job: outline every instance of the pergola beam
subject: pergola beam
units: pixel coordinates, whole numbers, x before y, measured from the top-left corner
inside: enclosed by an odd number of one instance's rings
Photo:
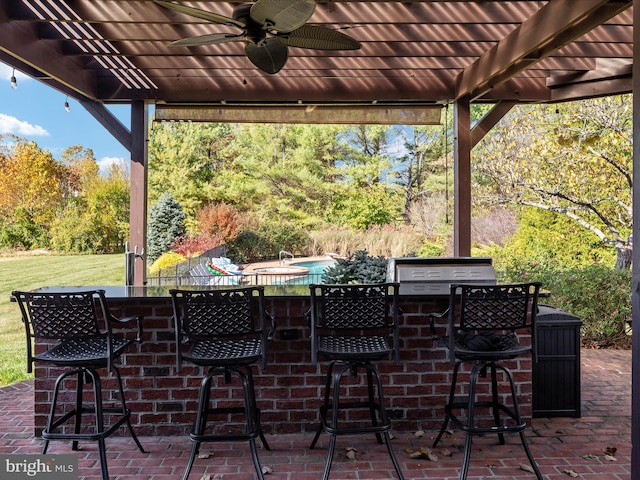
[[[547,81],[547,85],[551,90],[552,100],[557,101],[574,100],[577,98],[587,98],[595,96],[599,96],[614,95],[622,93],[628,93],[632,91],[632,64],[625,64],[620,66],[598,68],[594,70],[580,73],[575,73],[550,77]]]
[[[591,0],[552,0],[509,34],[458,75],[456,83],[456,100],[466,95],[472,100],[482,96],[496,86],[511,78],[587,32],[623,11],[632,5],[633,1]]]
[[[80,99],[79,102],[118,142],[130,152],[132,148],[131,137],[131,132],[101,103],[85,99]]]
[[[43,82],[66,93],[75,92],[74,97],[80,96],[93,99],[97,99],[97,84],[95,72],[85,68],[81,63],[81,59],[65,56],[56,48],[59,44],[52,42],[43,42],[38,35],[37,29],[30,24],[23,22],[10,21],[4,9],[0,8],[0,51],[3,57],[14,58],[18,62],[29,67],[31,71],[25,72]]]
[[[475,147],[484,136],[518,103],[513,101],[500,101],[472,128],[470,144],[471,148]]]

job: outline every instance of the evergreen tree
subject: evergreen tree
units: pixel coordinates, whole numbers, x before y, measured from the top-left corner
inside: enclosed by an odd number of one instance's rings
[[[147,254],[149,262],[155,261],[159,256],[168,251],[171,245],[175,240],[185,235],[185,214],[181,205],[168,193],[164,193],[160,197],[157,203],[152,206],[149,213],[147,247]]]

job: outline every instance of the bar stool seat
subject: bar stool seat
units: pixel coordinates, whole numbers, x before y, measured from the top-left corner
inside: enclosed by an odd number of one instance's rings
[[[125,423],[140,452],[145,452],[132,427],[130,419],[131,413],[126,406],[121,376],[115,362],[133,342],[142,342],[142,316],[135,316],[119,319],[109,313],[103,290],[69,293],[42,293],[15,291],[11,294],[18,301],[27,335],[28,372],[32,371],[32,364],[42,363],[67,368],[56,379],[47,425],[42,432],[44,443],[42,453],[46,454],[50,440],[72,440],[72,449],[77,450],[80,441],[98,442],[102,479],[109,480],[106,454],[105,439],[114,433]],[[115,373],[120,401],[120,406],[104,406],[100,369]],[[76,377],[75,408],[63,414],[58,414],[57,409],[61,389],[65,380],[70,377]],[[137,334],[135,338],[129,339],[116,336],[112,333],[112,324],[133,321],[137,321]],[[49,345],[48,349],[38,354],[33,355],[33,343],[36,339]],[[94,401],[90,404],[84,403],[83,394],[86,385],[92,385]],[[94,418],[94,425],[83,431],[82,422],[84,414],[91,414]],[[105,414],[115,415],[115,420],[109,425],[104,425]],[[73,432],[66,431],[68,425],[70,419],[74,420]],[[100,326],[96,305],[99,309],[104,327]]]
[[[375,434],[378,443],[385,443],[398,478],[403,480],[403,475],[391,445],[390,429],[391,424],[385,409],[383,383],[376,362],[393,355],[396,363],[399,359],[398,336],[398,285],[389,283],[370,285],[310,285],[311,297],[310,315],[312,348],[312,363],[317,365],[318,355],[329,361],[326,378],[323,403],[320,408],[320,423],[310,447],[314,449],[320,436],[324,431],[330,435],[329,449],[322,478],[328,480],[335,450],[337,436],[346,435]],[[366,374],[367,398],[349,401],[340,398],[341,382],[345,374],[355,378],[361,370]],[[370,424],[352,425],[343,423],[340,412],[349,409],[369,409]]]
[[[197,414],[190,434],[192,448],[182,480],[187,480],[202,442],[248,441],[257,477],[264,480],[255,439],[259,437],[265,450],[270,450],[260,423],[261,412],[256,403],[252,365],[261,360],[262,369],[266,366],[266,342],[273,334],[273,328],[268,335],[265,329],[264,287],[243,287],[215,290],[170,290],[174,312],[177,371],[181,371],[183,360],[207,369],[200,385]],[[213,382],[218,376],[224,384],[231,384],[233,376],[240,381],[243,394],[241,406],[216,406],[216,400],[211,398]],[[242,431],[221,432],[207,430],[213,416],[226,416],[240,413],[244,418]],[[185,340],[190,347],[183,351]]]

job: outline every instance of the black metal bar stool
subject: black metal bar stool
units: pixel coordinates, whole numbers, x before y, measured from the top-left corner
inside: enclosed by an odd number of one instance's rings
[[[393,355],[394,361],[399,362],[398,331],[398,285],[391,283],[365,285],[310,285],[311,297],[310,321],[311,325],[312,363],[316,366],[319,355],[329,361],[326,379],[324,400],[320,410],[321,423],[310,446],[313,450],[323,430],[330,435],[329,450],[322,479],[328,479],[335,450],[337,436],[374,433],[379,443],[385,442],[392,462],[400,480],[404,478],[391,445],[390,432],[391,423],[386,413],[382,380],[375,362]],[[345,373],[355,377],[361,369],[366,373],[367,389],[367,399],[363,401],[340,401],[340,384]],[[341,424],[340,411],[353,408],[369,409],[371,421],[368,425],[355,425]]]
[[[258,478],[264,480],[255,440],[259,436],[265,449],[270,450],[260,423],[260,410],[256,403],[252,370],[252,365],[260,360],[263,369],[266,365],[266,342],[273,334],[273,328],[268,334],[265,329],[264,287],[244,287],[213,290],[170,290],[174,311],[177,371],[181,371],[183,360],[208,369],[200,385],[197,415],[190,436],[193,443],[183,480],[187,480],[202,442],[249,441],[253,461]],[[228,385],[234,376],[240,380],[243,391],[243,405],[236,407],[211,406],[211,391],[213,379],[220,377]],[[206,431],[211,415],[243,414],[244,420],[242,431],[230,433]],[[183,344],[185,340],[190,344],[189,349],[183,353]]]
[[[72,450],[77,450],[79,441],[96,441],[98,445],[103,480],[109,480],[104,439],[112,435],[122,424],[126,425],[139,450],[145,452],[133,430],[130,420],[130,411],[126,406],[120,373],[115,363],[128,346],[135,342],[141,342],[142,332],[142,316],[135,316],[119,319],[109,313],[103,290],[68,293],[41,293],[14,291],[11,295],[18,301],[26,331],[27,343],[28,371],[32,372],[32,363],[46,363],[69,368],[57,377],[54,388],[53,398],[46,427],[41,434],[45,441],[42,453],[46,453],[50,440],[72,440]],[[120,406],[107,407],[103,405],[101,378],[98,370],[103,368],[115,373],[120,397]],[[56,412],[60,390],[66,378],[76,376],[75,409],[57,417]],[[112,324],[132,321],[137,321],[137,336],[133,339],[121,338],[112,334]],[[92,405],[84,405],[83,394],[85,385],[93,385],[94,400]],[[82,430],[83,414],[93,414],[96,424],[87,431]],[[33,339],[50,344],[48,349],[42,353],[33,355]],[[117,414],[117,419],[109,425],[104,424],[104,414]],[[65,424],[71,419],[75,420],[73,433],[65,432]]]
[[[445,344],[449,350],[450,359],[454,368],[449,398],[445,408],[445,420],[433,444],[434,448],[438,445],[450,422],[466,434],[460,480],[466,479],[469,466],[473,435],[497,434],[500,444],[505,444],[504,433],[518,433],[525,452],[537,478],[542,480],[541,474],[528,446],[525,435],[526,423],[521,416],[513,375],[501,362],[532,353],[535,361],[535,322],[540,284],[535,283],[497,285],[451,285],[449,307],[444,314],[435,316],[448,316],[448,330]],[[471,368],[467,396],[457,397],[460,368],[463,363],[471,363]],[[480,379],[489,375],[489,381],[490,400],[479,399],[478,390]],[[500,396],[497,376],[500,371],[507,380],[509,389],[503,401]],[[488,409],[490,421],[478,414],[478,409]],[[518,334],[523,334],[531,339],[526,343],[519,341]],[[466,416],[461,415],[466,409]]]

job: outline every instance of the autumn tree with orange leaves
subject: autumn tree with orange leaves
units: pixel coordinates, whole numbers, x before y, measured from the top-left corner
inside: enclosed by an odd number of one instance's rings
[[[55,216],[57,211],[63,204],[66,193],[64,189],[66,175],[64,166],[58,163],[49,152],[39,148],[35,142],[15,138],[16,142],[3,148],[0,154],[0,221],[4,238],[2,243],[29,248],[40,245],[49,224]]]

